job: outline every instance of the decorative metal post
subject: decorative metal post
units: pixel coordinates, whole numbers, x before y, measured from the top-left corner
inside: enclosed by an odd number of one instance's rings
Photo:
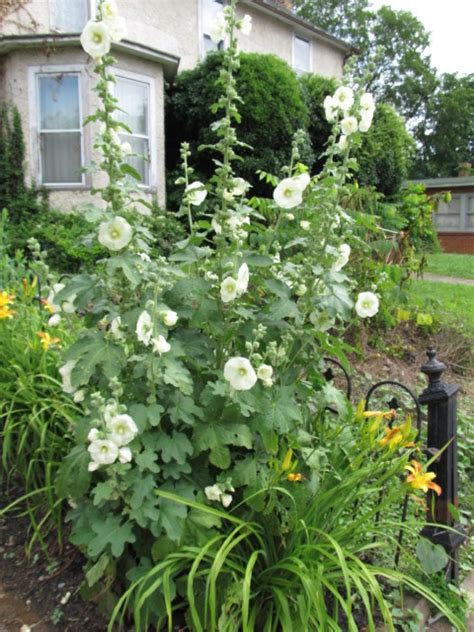
[[[427,375],[429,381],[428,385],[419,398],[419,402],[428,407],[428,419],[427,444],[429,452],[433,453],[445,448],[438,460],[432,463],[430,470],[436,474],[436,482],[442,487],[442,492],[439,497],[430,492],[429,501],[429,520],[440,526],[429,526],[424,529],[422,534],[436,544],[441,544],[445,549],[451,560],[446,569],[447,578],[457,581],[458,577],[458,549],[466,538],[462,526],[456,524],[450,509],[450,505],[458,507],[457,437],[457,424],[456,401],[459,386],[454,384],[447,384],[441,381],[441,377],[447,366],[436,359],[436,352],[431,346],[427,352],[428,362],[421,367],[421,371]],[[442,525],[447,525],[450,529],[443,529]]]

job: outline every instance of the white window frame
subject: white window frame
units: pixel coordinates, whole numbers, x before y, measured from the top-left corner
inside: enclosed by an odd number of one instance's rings
[[[78,130],[81,141],[81,169],[85,168],[85,153],[83,117],[84,105],[83,99],[86,92],[83,88],[85,77],[85,65],[65,65],[46,65],[29,67],[28,72],[29,111],[32,154],[35,158],[35,172],[37,182],[48,189],[82,189],[86,187],[86,174],[81,170],[81,181],[68,183],[49,183],[43,182],[41,152],[41,128],[39,89],[39,83],[38,79],[40,76],[51,75],[70,74],[78,76],[79,117],[80,123]],[[66,132],[73,132],[69,130],[47,130],[51,133]]]
[[[57,24],[57,0],[49,0],[51,20],[51,26],[54,31],[62,32],[60,28]],[[97,9],[97,0],[84,0],[87,5],[87,9],[86,22],[96,16]],[[84,26],[77,32],[81,32]],[[77,0],[70,0],[75,1]]]
[[[293,35],[292,60],[292,64],[293,68],[297,74],[309,73],[313,72],[313,44],[312,39],[303,35],[299,33],[295,32]],[[309,44],[309,69],[304,69],[296,67],[296,40],[299,39],[306,42]]]
[[[198,5],[198,9],[199,13],[198,17],[199,33],[199,53],[200,59],[205,59],[208,53],[205,48],[204,43],[204,39],[205,35],[209,35],[204,33],[204,19],[203,21],[204,9],[203,4],[205,0],[199,0]],[[220,42],[221,47],[217,46],[216,50],[225,50],[225,42]],[[222,2],[217,2],[222,5],[223,10],[228,2],[226,0],[222,0]]]
[[[156,128],[156,102],[155,79],[150,76],[120,69],[121,68],[113,68],[116,78],[122,78],[129,81],[133,81],[146,84],[149,90],[148,127],[148,136],[133,133],[132,136],[148,139],[148,150],[149,154],[147,163],[149,171],[148,176],[149,184],[137,183],[140,188],[149,191],[154,191],[157,187],[157,183]],[[118,134],[128,134],[123,130],[118,130]],[[111,85],[113,91],[115,83]]]

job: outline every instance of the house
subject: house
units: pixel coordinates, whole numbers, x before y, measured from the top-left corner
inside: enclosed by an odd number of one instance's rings
[[[94,63],[81,48],[79,38],[86,21],[95,14],[95,0],[4,0],[0,12],[0,102],[13,103],[19,109],[25,134],[28,177],[50,190],[51,207],[68,210],[90,200],[90,187],[100,185],[100,176],[81,171],[95,158],[93,147],[94,127],[81,124],[85,117],[95,111],[97,103],[93,87],[95,80],[93,72]],[[193,68],[210,50],[216,48],[209,36],[209,29],[216,12],[222,10],[225,0],[118,0],[120,14],[127,19],[128,36],[113,46],[112,53],[117,60],[115,93],[121,107],[128,113],[121,116],[133,132],[126,137],[135,152],[148,158],[131,157],[132,164],[142,174],[144,190],[157,195],[158,202],[163,205],[165,200],[164,111],[164,82],[173,80],[179,69]],[[341,77],[346,57],[352,53],[350,46],[291,13],[291,2],[287,0],[240,0],[238,7],[239,15],[250,14],[254,20],[251,37],[241,37],[241,50],[275,54],[285,60],[298,72],[314,72],[328,76]]]
[[[433,216],[439,239],[443,251],[450,253],[474,254],[474,177],[469,176],[415,180],[414,184],[424,184],[428,196],[436,193],[451,192],[451,202],[440,202],[437,211]]]

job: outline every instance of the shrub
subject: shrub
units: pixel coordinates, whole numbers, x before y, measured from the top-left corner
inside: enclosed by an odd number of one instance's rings
[[[308,110],[301,96],[296,76],[290,67],[283,61],[274,56],[253,53],[241,55],[241,64],[236,87],[242,101],[239,107],[241,118],[239,122],[239,139],[254,149],[241,147],[239,152],[243,159],[239,169],[241,175],[255,186],[255,192],[260,193],[267,190],[254,174],[260,169],[276,173],[289,161],[293,134],[300,128],[306,129],[308,121]],[[166,114],[167,165],[173,173],[179,162],[179,148],[183,141],[189,142],[193,156],[192,164],[200,178],[209,178],[214,170],[210,152],[197,152],[198,146],[215,142],[215,132],[210,129],[214,116],[210,108],[220,95],[216,83],[223,60],[222,53],[210,54],[196,69],[181,73],[168,91]],[[309,140],[302,152],[302,160],[311,167],[313,159]],[[168,181],[170,202],[176,201],[173,184],[175,176]]]
[[[382,103],[377,106],[372,127],[364,136],[361,146],[355,154],[359,164],[359,170],[356,177],[361,185],[374,187],[377,191],[383,194],[389,199],[397,195],[400,191],[403,183],[407,178],[411,159],[414,149],[414,143],[413,139],[407,130],[404,121],[391,106]]]
[[[327,121],[323,104],[325,97],[333,94],[337,87],[337,81],[334,79],[315,74],[303,74],[299,80],[301,93],[309,113],[309,119],[308,132],[313,151],[316,158],[314,168],[316,172],[321,169],[325,161],[322,155],[327,146],[328,140],[331,133],[332,125]]]

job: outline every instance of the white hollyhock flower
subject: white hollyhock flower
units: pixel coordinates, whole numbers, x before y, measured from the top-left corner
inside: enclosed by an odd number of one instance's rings
[[[66,285],[62,283],[54,284],[49,293],[47,298],[47,302],[49,306],[54,312],[58,312],[61,309],[59,305],[55,303],[56,294],[58,294]]]
[[[73,396],[73,399],[75,403],[81,403],[85,398],[85,392],[82,388],[81,390],[76,391]]]
[[[168,311],[164,312],[162,316],[163,322],[167,327],[171,327],[175,325],[177,323],[178,317],[177,313],[175,311],[171,310],[166,310]]]
[[[335,92],[333,97],[335,106],[346,112],[351,108],[354,102],[354,94],[352,89],[348,87],[339,87]]]
[[[375,104],[373,95],[370,93],[365,93],[361,96],[360,101],[360,107],[362,112],[365,111],[373,111],[375,108]]]
[[[246,224],[250,224],[250,218],[247,216],[240,216],[235,214],[228,218],[226,223],[232,233],[236,233],[237,231],[241,230],[242,226]]]
[[[90,20],[85,26],[80,38],[81,44],[86,53],[95,59],[99,59],[105,55],[110,51],[111,43],[111,39],[107,25],[103,22],[97,22]]]
[[[118,251],[126,247],[132,239],[133,230],[129,223],[122,216],[116,216],[111,220],[101,223],[99,227],[99,235],[98,239],[102,246],[113,251]]]
[[[332,267],[334,271],[339,271],[348,263],[351,251],[350,245],[346,244],[341,244],[338,249],[338,257]]]
[[[211,224],[212,228],[216,234],[221,234],[222,232],[222,227],[215,217],[212,218]]]
[[[221,501],[222,505],[226,508],[231,504],[233,498],[231,494],[222,494],[221,497]]]
[[[311,179],[310,175],[306,172],[305,172],[301,174],[293,177],[293,180],[301,186],[302,191],[304,191],[310,183]]]
[[[241,196],[245,194],[250,188],[250,184],[244,179],[240,177],[237,177],[232,180],[232,192],[234,196]]]
[[[140,315],[137,321],[136,330],[137,339],[141,342],[146,346],[149,346],[153,332],[153,324],[152,319],[149,313],[145,309]]]
[[[122,331],[121,327],[122,323],[120,315],[111,321],[110,327],[110,331],[113,337],[117,340],[123,340],[125,337],[125,333]]]
[[[92,428],[89,432],[87,438],[89,442],[93,442],[99,439],[100,435],[100,431],[96,428]]]
[[[305,295],[307,292],[307,286],[304,284],[298,284],[295,290],[296,295],[301,297]]]
[[[100,6],[102,14],[102,18],[105,20],[111,20],[115,19],[118,15],[118,9],[117,4],[115,0],[105,0]]]
[[[51,316],[48,321],[48,326],[53,327],[57,326],[60,322],[61,321],[61,317],[60,315],[56,313]]]
[[[226,32],[227,27],[226,20],[224,13],[222,11],[217,13],[213,22],[210,29],[209,35],[214,44],[219,44],[225,38]]]
[[[373,118],[373,113],[368,113],[366,114],[362,114],[362,116],[359,125],[359,130],[364,133],[368,131],[370,128],[372,124]]]
[[[349,116],[344,118],[341,122],[341,129],[343,133],[346,137],[358,131],[358,123],[357,119],[353,116]]]
[[[88,448],[92,461],[89,465],[89,471],[94,471],[101,465],[106,465],[114,463],[118,456],[118,446],[113,441],[106,439],[98,439],[91,443]]]
[[[257,380],[257,376],[249,360],[243,357],[234,357],[227,361],[224,367],[224,377],[235,390],[250,390],[255,384]]]
[[[238,295],[238,286],[237,282],[234,278],[230,277],[226,277],[221,284],[220,291],[221,299],[224,303],[228,303],[236,299]]]
[[[325,115],[328,122],[334,122],[336,118],[337,114],[337,107],[334,101],[333,97],[328,95],[324,100],[323,104],[325,111]]]
[[[240,296],[247,291],[248,287],[249,279],[249,269],[246,263],[243,263],[240,267],[237,274],[237,295]]]
[[[132,441],[138,433],[138,429],[132,417],[126,414],[120,414],[115,416],[106,424],[109,431],[109,438],[118,446],[126,445]]]
[[[133,151],[132,147],[130,143],[126,141],[126,142],[121,143],[120,147],[123,155],[126,156],[130,155]]]
[[[188,201],[191,205],[200,206],[207,196],[207,191],[202,183],[197,181],[188,185],[186,189],[186,196]]]
[[[245,13],[244,17],[241,22],[240,29],[241,33],[245,36],[249,36],[251,32],[252,28],[252,18],[250,15],[246,14]]]
[[[257,376],[261,381],[265,383],[269,382],[271,386],[272,383],[273,369],[271,365],[262,364],[257,370]]]
[[[348,147],[349,144],[348,141],[347,137],[345,135],[341,135],[339,139],[337,144],[339,148],[341,151],[345,151]]]
[[[273,193],[273,197],[276,203],[280,208],[289,209],[294,208],[302,203],[302,195],[304,188],[300,182],[294,178],[285,178],[278,184]]]
[[[215,485],[205,487],[204,491],[206,496],[208,500],[213,501],[219,501],[221,497],[222,493],[222,492],[218,485],[214,484]]]
[[[303,230],[307,231],[310,230],[311,226],[310,222],[306,220],[302,220],[301,222],[300,220],[300,226]]]
[[[377,314],[379,307],[379,299],[373,292],[367,291],[359,294],[355,307],[357,313],[359,317],[364,318],[371,317]]]
[[[153,339],[152,341],[153,347],[153,351],[161,355],[161,354],[169,352],[171,348],[171,346],[167,341],[162,335],[157,336],[159,337]]]
[[[130,448],[128,447],[120,447],[118,452],[118,456],[120,463],[126,463],[131,462],[132,458],[132,453]]]
[[[75,312],[75,309],[74,302],[76,298],[76,294],[74,294],[70,296],[68,300],[62,303],[61,307],[64,312],[70,314]]]
[[[294,214],[290,213],[286,213],[285,216],[286,219],[290,221],[294,220],[295,218]]]
[[[113,42],[118,42],[127,36],[127,32],[126,19],[120,16],[116,16],[113,20],[106,20],[106,25],[108,29],[110,37]]]
[[[71,382],[71,374],[76,364],[76,361],[72,360],[66,362],[63,366],[59,368],[59,372],[62,377],[62,387],[64,392],[70,394],[74,393],[76,389]]]

